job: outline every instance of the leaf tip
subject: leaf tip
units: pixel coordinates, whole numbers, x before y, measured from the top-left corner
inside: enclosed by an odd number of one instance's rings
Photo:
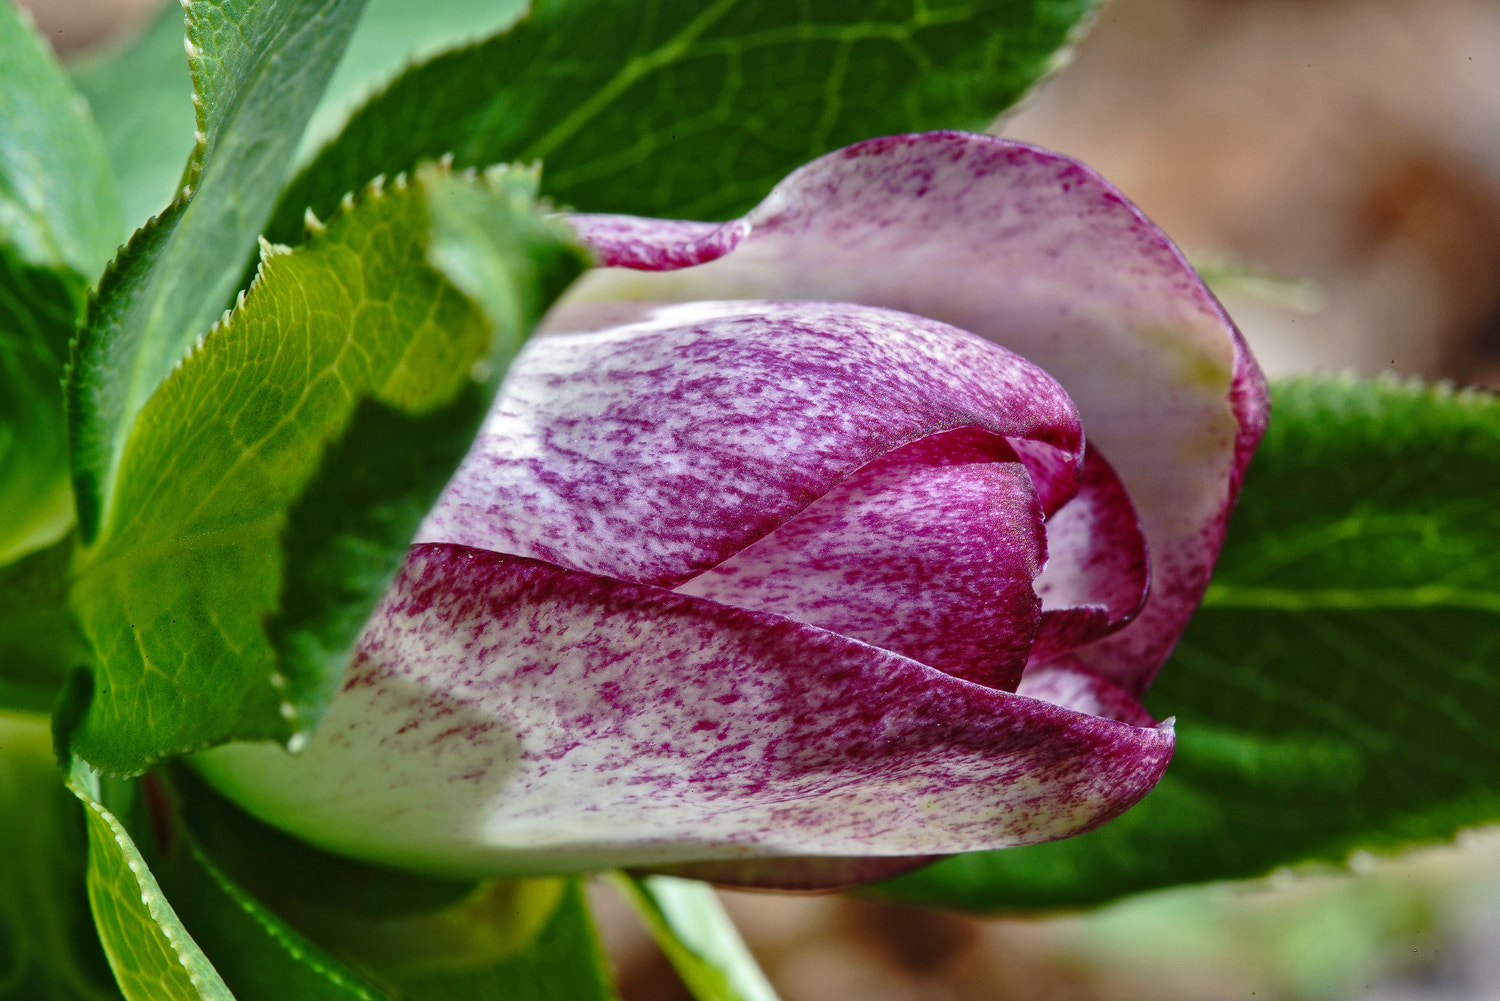
[[[318,236],[326,232],[327,226],[316,215],[309,206],[304,212],[303,221],[306,235],[310,237]]]

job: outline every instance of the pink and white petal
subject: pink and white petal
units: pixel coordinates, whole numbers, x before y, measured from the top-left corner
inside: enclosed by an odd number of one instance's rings
[[[513,365],[500,398],[461,467],[418,533],[417,541],[453,543],[540,559],[586,572],[671,587],[728,558],[771,532],[866,463],[915,439],[965,426],[1054,448],[1078,462],[1083,440],[1075,409],[1057,383],[1034,365],[1003,348],[936,321],[876,308],[838,304],[733,302],[668,306],[642,322],[592,333],[534,339]]]
[[[1028,666],[1016,693],[1075,711],[1140,727],[1163,725],[1170,727],[1171,720],[1159,725],[1130,693],[1092,672],[1076,658],[1064,656],[1047,663]]]
[[[1077,494],[1048,519],[1046,526],[1048,562],[1036,585],[1044,609],[1031,657],[1034,662],[1042,662],[1120,629],[1137,614],[1147,600],[1150,581],[1149,556],[1140,524],[1127,492],[1097,447],[1086,450]]]
[[[966,680],[1013,692],[1030,654],[1042,607],[1033,586],[1045,558],[1047,544],[1041,512],[1027,472],[1005,441],[965,429],[913,442],[866,465],[771,534],[676,590],[728,605],[771,612],[897,653]]]
[[[1080,654],[1132,692],[1142,691],[1165,658],[1205,588],[1245,464],[1264,427],[1267,406],[1264,380],[1232,323],[1170,241],[1113,187],[1078,161],[1037,148],[978,134],[938,132],[871,140],[825,156],[790,175],[747,219],[753,230],[730,253],[700,267],[656,274],[608,268],[588,274],[559,309],[556,325],[576,328],[588,302],[631,300],[651,302],[733,298],[817,299],[867,303],[932,317],[1003,343],[1056,376],[1078,403],[1090,438],[1109,456],[1135,503],[1152,553],[1154,585],[1150,601],[1131,625]]]
[[[732,250],[750,231],[749,223],[742,219],[722,224],[650,219],[638,217],[601,214],[576,214],[568,217],[568,222],[595,254],[602,265],[645,270],[669,270],[699,265],[715,259]]]
[[[295,756],[272,744],[227,744],[194,759],[211,782],[252,813],[321,847],[374,861],[453,875],[511,875],[756,857],[931,855],[1052,840],[1087,830],[1121,813],[1153,787],[1174,745],[1170,729],[1130,725],[958,680],[904,657],[779,617],[487,552],[448,546],[418,546],[367,629],[338,696],[307,748]]]

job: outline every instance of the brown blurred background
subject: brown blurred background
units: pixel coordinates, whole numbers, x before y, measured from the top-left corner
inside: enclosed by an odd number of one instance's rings
[[[1317,370],[1393,371],[1500,387],[1500,0],[1113,0],[1064,71],[996,131],[1080,156],[1116,183],[1221,282],[1216,286],[1271,375]],[[786,1001],[1086,1001],[1214,1001],[1225,999],[1432,1001],[1500,1001],[1500,834],[1488,831],[1396,861],[1355,858],[1347,873],[1277,874],[1252,884],[1187,889],[1151,895],[1084,915],[981,920],[841,897],[792,898],[728,893],[727,903]],[[136,29],[160,7],[160,0],[26,0],[46,34],[69,58]],[[688,995],[621,903],[600,888],[601,918],[629,1001],[687,999]]]

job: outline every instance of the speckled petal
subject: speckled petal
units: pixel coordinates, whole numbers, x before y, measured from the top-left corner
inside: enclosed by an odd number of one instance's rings
[[[449,874],[494,875],[757,857],[928,855],[1035,842],[1077,834],[1113,817],[1143,796],[1159,778],[1174,744],[1170,727],[1134,726],[962,681],[899,655],[768,614],[462,547],[418,545],[364,635],[341,691],[308,748],[296,757],[271,744],[227,744],[195,759],[210,780],[249,811],[324,848],[377,861]]]
[[[1078,481],[1078,493],[1046,521],[1048,562],[1036,585],[1043,607],[1039,631],[1031,652],[1032,662],[1040,662],[1094,641],[1123,627],[1143,606],[1149,594],[1149,556],[1136,513],[1122,484],[1097,448],[1088,448]]]
[[[1083,443],[1075,409],[1057,383],[1035,366],[1003,348],[941,323],[893,311],[842,304],[733,302],[666,307],[639,323],[588,334],[535,339],[512,367],[503,394],[468,457],[418,534],[418,541],[452,543],[539,559],[591,573],[672,587],[718,564],[771,532],[867,463],[912,441],[965,426],[1055,449],[1078,463]]]
[[[1084,713],[1136,726],[1145,727],[1156,725],[1153,718],[1130,693],[1099,676],[1074,657],[1062,656],[1044,664],[1028,667],[1017,690],[1018,694]]]
[[[647,270],[669,270],[703,264],[722,256],[734,248],[749,232],[749,224],[742,219],[722,224],[667,220],[604,214],[575,214],[567,218],[580,237],[594,252],[602,265]]]
[[[730,253],[699,267],[655,273],[605,269],[589,274],[549,323],[555,329],[579,329],[611,305],[615,317],[636,303],[728,298],[815,299],[867,303],[939,319],[1004,344],[1056,376],[1078,404],[1091,442],[1108,455],[1135,503],[1152,554],[1153,590],[1147,605],[1129,626],[1079,652],[1089,665],[1134,692],[1142,691],[1166,656],[1205,589],[1245,464],[1264,427],[1267,407],[1264,381],[1231,322],[1170,241],[1115,189],[1082,163],[1023,144],[967,133],[942,132],[871,140],[828,155],[793,173],[747,218],[752,230]]]
[[[773,533],[677,590],[730,605],[772,612],[898,653],[950,674],[1013,692],[1031,651],[1042,607],[1033,586],[1047,549],[1041,512],[1029,475],[1005,441],[966,429],[923,439],[888,454],[862,468]]]

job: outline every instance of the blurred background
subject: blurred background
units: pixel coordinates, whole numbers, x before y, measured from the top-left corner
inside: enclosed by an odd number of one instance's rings
[[[1078,156],[1098,168],[1172,235],[1209,276],[1271,376],[1307,371],[1395,372],[1500,388],[1500,4],[1493,0],[1112,0],[1064,70],[994,131]],[[1342,870],[1279,871],[1252,883],[1196,887],[1138,897],[1095,912],[979,919],[839,896],[724,895],[727,905],[786,1001],[1092,1001],[1211,1001],[1252,998],[1276,1001],[1500,1001],[1500,830],[1488,830],[1391,860],[1356,854]],[[513,16],[515,0],[500,0],[478,17],[461,11],[428,17],[428,33],[387,32],[387,41],[355,46],[335,82],[335,98],[312,128],[325,137],[357,98],[421,47],[493,29]],[[43,32],[75,67],[86,92],[88,60],[146,29],[163,0],[26,0]],[[623,903],[599,888],[600,925],[618,965],[625,1001],[675,1001],[690,998]],[[172,168],[159,178],[144,167],[141,201],[128,205],[136,223],[165,203],[176,177]],[[97,114],[126,134],[132,95],[91,94]],[[421,6],[372,0],[370,17],[401,21]],[[183,90],[180,115],[181,164],[191,142],[191,110]]]

